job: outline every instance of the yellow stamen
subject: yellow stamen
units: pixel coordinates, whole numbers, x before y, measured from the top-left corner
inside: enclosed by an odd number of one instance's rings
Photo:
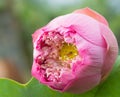
[[[76,46],[72,45],[74,44],[63,43],[62,45],[62,49],[60,51],[60,58],[63,60],[70,60],[76,57],[78,54]]]

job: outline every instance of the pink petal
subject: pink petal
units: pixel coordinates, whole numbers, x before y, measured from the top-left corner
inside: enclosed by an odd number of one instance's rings
[[[38,80],[40,80],[41,77],[39,76],[41,76],[39,71],[40,69],[39,63],[38,65],[34,60],[32,67],[31,74]]]
[[[37,30],[32,34],[33,43],[37,40],[39,36],[41,36],[44,32],[42,28],[41,28]]]
[[[84,14],[89,16],[104,24],[108,26],[108,23],[104,17],[98,13],[91,9],[87,7],[87,8],[80,9],[73,12],[74,13]]]
[[[74,80],[74,82],[69,84],[68,85],[68,86],[63,90],[67,92],[78,93],[82,93],[89,90],[99,84],[101,76],[101,73],[100,75],[99,73],[94,75],[88,76]]]
[[[101,47],[106,47],[106,43],[105,45],[104,40],[101,35],[99,26],[99,22],[98,22],[90,17],[83,14],[75,14],[74,13],[66,15],[56,18],[49,23],[46,27],[48,29],[52,30],[57,29],[61,27],[70,27],[76,30],[81,36],[82,37],[89,41],[90,42],[96,45],[103,46]]]
[[[112,31],[106,26],[102,24],[100,24],[101,33],[107,44],[107,51],[106,56],[103,67],[102,72],[102,76],[104,80],[106,77],[107,77],[111,70],[114,64],[118,54],[118,46],[117,41]]]
[[[85,40],[81,37],[78,36],[80,35],[76,35],[76,40],[78,51],[79,51],[82,58],[81,61],[78,62],[74,64],[74,66],[72,68],[73,72],[72,73],[77,77],[69,83],[68,84],[64,89],[63,91],[66,91],[76,93],[81,93],[90,89],[99,84],[101,79],[101,70],[103,66],[103,61],[104,63],[103,59],[105,58],[106,50],[106,49],[92,44]],[[90,80],[89,81],[89,82],[86,81]]]

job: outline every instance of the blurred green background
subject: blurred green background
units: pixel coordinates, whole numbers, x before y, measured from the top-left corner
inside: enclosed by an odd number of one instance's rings
[[[31,34],[37,29],[45,25],[51,20],[57,16],[69,13],[77,9],[79,9],[85,7],[89,7],[95,10],[101,14],[108,20],[110,27],[116,36],[118,40],[119,45],[120,47],[120,8],[119,3],[120,5],[120,0],[0,0],[0,60],[4,61],[9,60],[10,63],[14,65],[20,74],[22,76],[23,82],[25,82],[30,79],[31,76],[30,72],[32,64],[32,41]],[[14,70],[10,71],[11,72]]]

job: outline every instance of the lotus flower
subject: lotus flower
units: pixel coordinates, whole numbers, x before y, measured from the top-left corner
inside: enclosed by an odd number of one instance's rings
[[[108,24],[105,18],[96,12],[92,10],[89,8],[85,8],[83,9],[77,10],[72,13],[57,17],[45,26],[39,29],[32,35],[33,39],[34,52],[33,57],[32,75],[43,84],[44,84],[50,87],[55,90],[63,92],[80,93],[86,92],[96,86],[108,76],[112,68],[117,56],[118,52],[118,45],[115,37],[113,33],[110,29]]]

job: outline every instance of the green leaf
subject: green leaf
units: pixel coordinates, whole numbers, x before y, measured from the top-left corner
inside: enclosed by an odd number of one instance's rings
[[[65,93],[61,93],[53,90],[44,85],[40,84],[37,80],[33,78],[26,86],[29,94],[29,97],[62,97],[60,96],[65,97],[93,97],[93,96],[96,91],[96,89],[93,89],[93,90],[86,93],[79,95],[81,94],[75,94]]]
[[[94,89],[86,93],[82,94],[78,94],[62,93],[58,92],[51,89],[46,86],[43,85],[39,83],[36,79],[32,78],[27,84],[21,84],[16,82],[12,80],[6,79],[0,79],[0,97],[62,97],[60,96],[65,97],[93,97],[96,91],[96,89]]]
[[[29,97],[24,94],[26,94],[25,91],[24,85],[21,84],[11,80],[5,79],[0,79],[0,97]]]
[[[32,78],[29,82],[25,84],[21,84],[9,79],[0,79],[0,97],[119,97],[120,91],[120,56],[119,56],[110,75],[105,82],[95,88],[90,91],[83,94],[77,94],[65,93],[61,93],[53,90],[44,85],[40,84],[36,79]]]

